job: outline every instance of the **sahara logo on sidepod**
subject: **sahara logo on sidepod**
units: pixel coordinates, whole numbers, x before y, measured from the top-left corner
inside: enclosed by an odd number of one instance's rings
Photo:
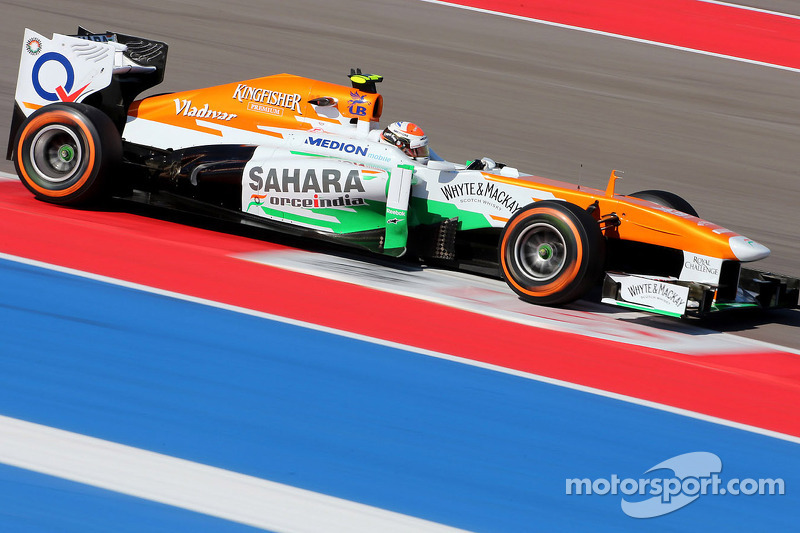
[[[32,70],[32,81],[34,89],[39,96],[43,99],[52,102],[74,102],[83,92],[89,85],[89,83],[74,92],[71,92],[75,81],[75,75],[73,67],[67,58],[62,54],[55,52],[48,52],[39,57],[35,63]],[[40,78],[42,68],[49,62],[54,62],[61,65],[66,75],[66,81],[63,85],[53,88],[54,92],[48,91],[42,86]]]

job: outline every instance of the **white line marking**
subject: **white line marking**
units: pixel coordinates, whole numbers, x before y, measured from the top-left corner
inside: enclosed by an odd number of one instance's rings
[[[509,368],[381,339],[307,322],[173,292],[104,276],[3,253],[0,252],[0,259],[28,265],[149,293],[265,319],[388,347],[502,373],[625,402],[745,431],[800,444],[800,436],[786,434],[650,401],[577,384]]]
[[[756,65],[794,72],[800,72],[800,68],[791,67],[722,54],[643,39],[612,33],[538,19],[516,15],[479,8],[446,2],[439,0],[419,0],[423,2],[440,5],[518,20],[542,24],[561,28],[568,29],[625,40],[683,51],[720,58]]]
[[[0,179],[3,180],[19,181],[19,179],[17,175],[4,172],[0,172]]]
[[[714,4],[737,9],[762,13],[780,17],[796,19],[800,20],[800,16],[791,14],[774,11],[748,6],[741,5],[715,0],[696,0],[705,3]]]
[[[307,533],[330,532],[407,532],[454,533],[462,530],[394,512],[174,457],[0,415],[0,462],[17,467],[105,489],[276,532]]]

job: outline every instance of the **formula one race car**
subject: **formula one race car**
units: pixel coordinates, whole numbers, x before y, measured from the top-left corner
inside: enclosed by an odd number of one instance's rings
[[[383,78],[351,70],[349,87],[283,74],[136,100],[137,95],[163,81],[167,52],[166,43],[114,33],[94,34],[80,27],[76,36],[55,35],[50,39],[26,29],[22,50],[8,154],[24,184],[39,199],[57,204],[80,205],[112,195],[235,220],[288,233],[339,242],[391,256],[405,255],[460,268],[492,267],[521,298],[537,304],[563,304],[580,298],[601,281],[603,302],[675,316],[699,316],[726,309],[748,307],[798,307],[800,280],[742,268],[742,263],[766,258],[770,250],[750,239],[699,218],[687,201],[665,191],[645,191],[627,196],[615,194],[615,172],[603,191],[528,175],[484,157],[461,166],[444,160],[429,148],[421,128],[402,122],[379,128],[383,101],[375,86]]]

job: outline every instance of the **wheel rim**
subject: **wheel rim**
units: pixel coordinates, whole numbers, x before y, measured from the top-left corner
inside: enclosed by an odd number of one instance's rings
[[[75,132],[63,125],[50,125],[41,129],[36,135],[31,143],[30,158],[36,174],[42,179],[52,184],[59,184],[69,180],[78,172],[82,157],[81,144]]]
[[[536,282],[545,282],[557,276],[563,268],[566,262],[566,243],[561,233],[548,224],[538,223],[531,225],[523,230],[516,241],[514,249],[514,257],[519,269]]]

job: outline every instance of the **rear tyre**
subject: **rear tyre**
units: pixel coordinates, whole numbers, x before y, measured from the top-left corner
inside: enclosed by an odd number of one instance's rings
[[[83,104],[69,103],[58,103],[46,106],[33,113],[21,125],[14,146],[14,161],[18,175],[26,187],[39,199],[56,204],[69,205],[82,205],[101,199],[108,190],[108,180],[121,161],[122,155],[121,137],[110,118],[95,108]]]
[[[630,194],[629,196],[653,202],[660,205],[674,209],[693,216],[699,216],[697,212],[690,203],[681,197],[671,192],[658,190],[646,190]]]
[[[598,280],[603,271],[605,260],[605,240],[597,222],[591,215],[577,206],[566,202],[546,200],[534,203],[524,208],[511,217],[502,234],[499,249],[499,256],[503,277],[511,288],[523,299],[536,304],[553,305],[568,303],[584,296]]]

